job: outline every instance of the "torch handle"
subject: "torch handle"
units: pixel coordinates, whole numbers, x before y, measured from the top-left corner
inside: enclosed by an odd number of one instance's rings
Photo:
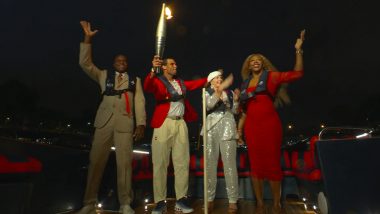
[[[155,67],[154,70],[155,73],[157,74],[161,73],[161,68],[159,67]]]

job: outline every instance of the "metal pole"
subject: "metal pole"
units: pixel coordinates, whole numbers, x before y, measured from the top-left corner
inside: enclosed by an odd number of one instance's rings
[[[207,179],[207,152],[206,148],[207,142],[207,135],[206,116],[206,103],[205,88],[203,88],[202,91],[202,101],[203,119],[203,155],[204,165],[203,163],[204,169],[204,213],[207,214],[208,214],[208,202]]]

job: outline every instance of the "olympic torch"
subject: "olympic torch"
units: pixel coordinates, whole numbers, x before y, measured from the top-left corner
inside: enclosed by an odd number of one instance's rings
[[[161,60],[163,58],[164,48],[165,50],[166,36],[166,20],[172,18],[171,12],[169,8],[165,6],[165,3],[163,3],[160,17],[158,23],[156,33],[156,34],[155,55],[159,56]],[[158,68],[155,68],[156,73],[159,73],[160,71],[160,67],[156,67]]]

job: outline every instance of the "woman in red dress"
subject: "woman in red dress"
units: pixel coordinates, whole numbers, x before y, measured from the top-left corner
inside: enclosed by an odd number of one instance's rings
[[[243,65],[242,70],[243,83],[241,94],[241,100],[244,104],[245,116],[244,131],[250,160],[252,181],[257,203],[256,209],[256,213],[264,213],[265,207],[263,199],[263,183],[266,178],[269,181],[273,197],[273,213],[281,213],[281,189],[282,171],[280,163],[282,136],[282,127],[280,119],[274,105],[275,97],[280,85],[286,83],[299,79],[303,76],[303,69],[302,44],[304,39],[305,29],[300,34],[300,36],[295,43],[296,55],[295,65],[293,71],[282,72],[278,72],[270,62],[270,61],[260,54],[252,54],[248,56]]]

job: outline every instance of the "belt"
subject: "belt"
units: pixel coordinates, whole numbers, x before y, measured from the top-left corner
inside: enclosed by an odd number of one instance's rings
[[[183,116],[168,116],[167,118],[174,120],[179,120],[183,119]]]

